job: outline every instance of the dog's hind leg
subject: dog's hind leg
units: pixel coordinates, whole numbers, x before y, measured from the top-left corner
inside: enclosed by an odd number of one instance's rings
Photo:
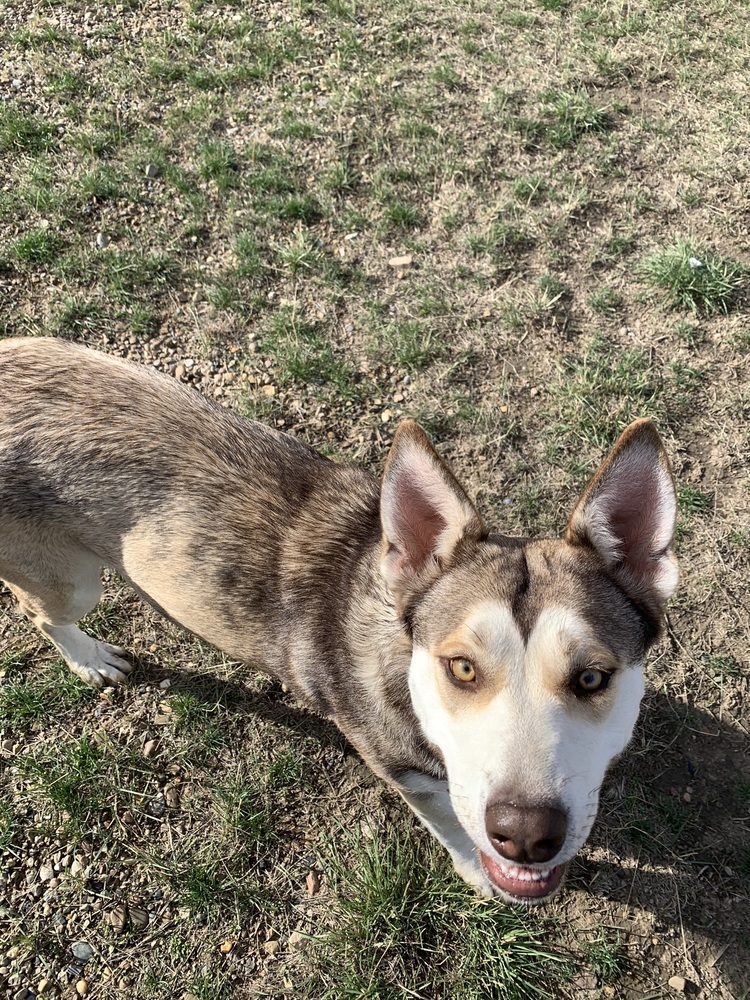
[[[0,557],[0,577],[15,595],[23,612],[56,647],[72,671],[90,685],[97,687],[124,682],[133,667],[124,657],[127,652],[121,648],[91,637],[79,629],[75,623],[95,607],[101,597],[100,562],[93,557],[78,550],[69,554],[65,573],[33,573],[35,577],[44,576],[44,580],[36,579],[12,566]]]

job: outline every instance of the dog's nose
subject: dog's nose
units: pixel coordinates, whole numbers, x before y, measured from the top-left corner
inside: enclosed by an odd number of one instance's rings
[[[564,843],[567,830],[567,815],[562,809],[550,805],[536,806],[521,805],[508,801],[500,801],[488,805],[485,815],[486,830],[494,847],[503,858],[520,864],[543,863],[553,859]]]

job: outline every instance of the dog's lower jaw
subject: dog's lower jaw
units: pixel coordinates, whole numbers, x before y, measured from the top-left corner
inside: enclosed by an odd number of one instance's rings
[[[568,866],[567,862],[545,869],[527,867],[514,864],[506,864],[479,851],[482,868],[492,886],[495,895],[507,901],[527,906],[539,905],[548,901],[559,891],[564,881]]]

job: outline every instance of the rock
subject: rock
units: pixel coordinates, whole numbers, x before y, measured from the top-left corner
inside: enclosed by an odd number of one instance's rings
[[[308,944],[308,938],[299,932],[295,931],[291,933],[288,942],[290,950],[304,951]]]
[[[178,379],[184,379],[187,370],[185,365],[180,363],[176,365],[174,373],[174,377]]]
[[[388,262],[390,267],[398,269],[406,269],[412,266],[413,262],[413,255],[404,255],[390,258]]]
[[[52,985],[51,981],[47,978],[43,978],[37,985],[37,994],[40,995],[49,992]]]
[[[234,942],[230,940],[226,940],[221,944],[219,949],[222,954],[227,954],[231,951],[234,946]]]
[[[84,979],[80,979],[76,984],[76,991],[79,996],[83,996],[87,994],[88,990],[88,982]]]
[[[669,987],[678,992],[684,993],[686,988],[686,978],[676,975],[670,978],[668,982]]]
[[[25,987],[21,987],[13,996],[13,1000],[27,1000],[29,993],[28,989]]]
[[[115,933],[120,934],[124,929],[127,920],[128,910],[126,904],[120,903],[109,913],[107,918]]]
[[[306,878],[306,884],[308,895],[312,896],[317,894],[320,889],[320,881],[319,877],[316,873],[311,871]]]
[[[172,682],[170,678],[167,678],[160,682],[159,687],[162,690],[168,690],[172,686]]]
[[[147,911],[139,907],[129,907],[129,914],[131,922],[135,928],[140,930],[145,928],[149,922],[149,915]]]
[[[39,877],[42,882],[46,882],[52,880],[54,877],[54,871],[51,865],[42,865],[39,870]]]
[[[71,947],[72,953],[76,959],[85,964],[91,960],[94,954],[93,950],[87,942],[83,941],[76,941]]]
[[[277,940],[273,940],[263,943],[263,949],[266,955],[270,957],[274,957],[279,952],[280,948],[280,942]]]
[[[160,172],[158,165],[153,163],[149,163],[146,167],[144,172],[147,179],[154,179],[158,177]]]
[[[276,395],[276,387],[272,385],[264,385],[261,390],[264,395],[270,398]]]
[[[180,795],[179,790],[175,787],[172,786],[165,789],[164,796],[165,801],[168,807],[173,808],[178,808],[180,804]]]
[[[95,240],[96,246],[101,249],[106,248],[110,242],[110,238],[106,234],[102,232],[97,232]]]
[[[380,416],[381,422],[386,423],[390,421],[393,416],[393,411],[387,408],[381,412]]]
[[[144,745],[143,750],[143,754],[146,759],[152,758],[155,754],[157,750],[158,746],[158,741],[153,739],[147,741]]]

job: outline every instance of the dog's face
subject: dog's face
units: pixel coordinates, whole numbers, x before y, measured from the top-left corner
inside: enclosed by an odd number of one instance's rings
[[[393,455],[384,481],[383,520],[386,540],[382,568],[414,639],[409,681],[414,709],[425,735],[445,762],[454,812],[471,839],[486,874],[497,893],[513,901],[538,902],[552,895],[561,883],[567,863],[585,843],[596,816],[600,788],[606,769],[631,738],[643,691],[642,657],[658,634],[662,605],[677,583],[676,565],[669,549],[674,523],[674,488],[661,444],[651,424],[640,422],[628,429],[584,494],[571,517],[566,540],[529,542],[484,534],[475,511],[442,463],[430,477],[423,440],[408,427],[407,451]]]

